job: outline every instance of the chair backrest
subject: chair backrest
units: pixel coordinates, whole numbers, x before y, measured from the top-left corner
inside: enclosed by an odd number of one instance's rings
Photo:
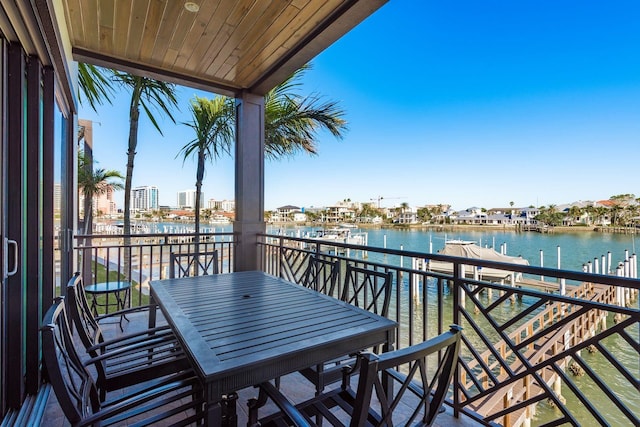
[[[59,404],[68,420],[73,424],[77,423],[93,411],[99,410],[99,402],[96,386],[91,376],[82,363],[80,358],[75,349],[69,326],[63,298],[57,298],[45,315],[41,329],[42,337],[42,352],[49,379],[56,395]]]
[[[370,353],[363,354],[351,425],[362,425],[367,416],[376,419],[375,426],[402,425],[432,425],[447,395],[457,362],[461,343],[461,327],[452,324],[449,331],[424,342],[402,349],[382,354],[378,356]],[[396,412],[399,407],[403,408]]]
[[[388,315],[391,297],[392,273],[390,272],[377,271],[356,266],[351,264],[347,264],[342,294],[340,299],[346,302],[370,311],[382,316],[387,317]]]
[[[307,267],[303,275],[301,284],[306,287],[331,296],[334,296],[336,286],[340,268],[340,261],[321,258],[314,255],[310,255],[308,261]]]
[[[219,274],[218,255],[218,250],[213,251],[193,253],[170,253],[169,278],[176,278],[203,275]]]
[[[98,323],[94,317],[89,305],[84,288],[81,274],[77,272],[69,281],[67,285],[67,300],[66,309],[71,320],[76,329],[83,344],[87,349],[104,341],[104,334]],[[94,352],[91,356],[95,358],[98,354]]]

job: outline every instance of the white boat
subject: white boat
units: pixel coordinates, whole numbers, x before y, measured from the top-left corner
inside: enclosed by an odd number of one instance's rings
[[[339,224],[339,227],[344,228],[356,229],[359,227],[355,224],[351,223],[343,223]]]
[[[223,215],[217,214],[215,215],[209,219],[209,224],[227,224],[231,223],[230,219]]]
[[[529,265],[528,261],[519,256],[517,257],[504,255],[490,248],[485,248],[477,245],[475,241],[457,240],[445,240],[445,247],[437,252],[438,254],[464,258],[477,259],[522,265]],[[522,274],[518,272],[514,273],[506,270],[484,267],[464,266],[464,276],[471,279],[477,275],[482,279],[490,281],[505,281],[513,283],[522,279]],[[428,260],[427,269],[431,271],[447,274],[453,274],[453,264],[448,262],[432,260]]]
[[[472,245],[477,243],[475,241],[456,239],[445,240],[445,245]]]
[[[342,243],[365,246],[367,245],[368,236],[366,232],[354,233],[351,228],[337,227],[322,229],[311,233],[308,237],[311,239],[319,240],[327,242]]]

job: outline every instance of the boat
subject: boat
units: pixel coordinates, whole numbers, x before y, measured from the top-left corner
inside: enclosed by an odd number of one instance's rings
[[[216,214],[209,219],[209,224],[227,224],[231,223],[230,219],[224,215]]]
[[[438,254],[456,257],[476,259],[521,265],[530,265],[527,260],[519,256],[510,256],[502,254],[491,248],[478,246],[475,241],[459,240],[454,239],[445,241],[445,247],[437,252]],[[506,270],[486,267],[464,266],[464,277],[469,278],[473,278],[477,276],[480,280],[485,280],[495,282],[505,281],[514,283],[522,280],[522,274],[518,272],[513,272]],[[443,261],[431,260],[427,260],[427,270],[447,274],[453,274],[453,263]]]
[[[339,224],[339,227],[344,228],[356,229],[359,227],[355,224],[351,223],[343,223]]]
[[[151,230],[149,226],[143,223],[132,222],[130,225],[130,234],[147,234],[151,232]],[[109,234],[122,234],[124,231],[124,223],[119,222],[114,224],[106,225],[102,228]]]
[[[329,243],[343,243],[364,246],[368,245],[368,234],[365,232],[359,232],[357,233],[353,232],[351,228],[339,227],[333,227],[331,228],[325,228],[309,233],[306,237],[310,239],[318,240]]]

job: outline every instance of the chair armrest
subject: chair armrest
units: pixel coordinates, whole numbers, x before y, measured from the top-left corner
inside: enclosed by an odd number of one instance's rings
[[[284,416],[288,418],[293,425],[299,427],[310,427],[315,425],[306,415],[296,408],[294,404],[272,384],[269,382],[264,382],[256,387],[259,387],[261,392],[266,393],[268,396],[280,410]]]
[[[107,340],[104,341],[87,348],[87,351],[101,351],[110,347],[114,348],[135,346],[136,345],[145,343],[152,339],[155,339],[170,336],[174,339],[176,339],[170,327],[167,325],[165,326],[159,327],[133,333]]]
[[[173,345],[179,345],[175,336],[166,334],[167,335],[157,335],[149,338],[149,339],[115,347],[109,348],[100,345],[92,346],[87,351],[94,351],[100,355],[89,359],[87,360],[96,363],[94,362],[121,356],[121,355],[142,352],[148,352],[155,348],[167,348]]]
[[[102,319],[107,319],[118,316],[142,311],[149,310],[156,307],[156,305],[145,305],[139,306],[120,310],[97,316],[95,316],[95,320],[98,321]]]

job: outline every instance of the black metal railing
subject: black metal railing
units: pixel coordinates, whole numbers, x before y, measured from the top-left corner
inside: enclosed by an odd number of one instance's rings
[[[197,241],[194,233],[168,234],[99,235],[76,235],[74,249],[77,254],[77,271],[82,272],[85,285],[99,282],[124,280],[132,283],[130,299],[126,302],[129,307],[148,304],[148,281],[169,278],[171,253],[185,253],[218,251],[218,271],[223,274],[233,271],[233,258],[236,238],[233,232],[228,233],[201,233]],[[102,302],[106,308],[116,303],[114,295],[105,294],[106,301]],[[125,245],[125,238],[129,238],[130,244]],[[114,299],[111,303],[108,298]]]
[[[392,271],[394,278],[393,299],[389,316],[398,322],[396,346],[402,348],[425,340],[445,331],[451,322],[463,326],[463,347],[449,401],[457,415],[461,412],[483,423],[516,426],[528,422],[537,425],[640,425],[640,308],[638,304],[639,280],[603,274],[593,274],[408,251],[377,248],[291,237],[263,234],[259,242],[261,268],[268,273],[299,283],[310,254],[381,271]]]

